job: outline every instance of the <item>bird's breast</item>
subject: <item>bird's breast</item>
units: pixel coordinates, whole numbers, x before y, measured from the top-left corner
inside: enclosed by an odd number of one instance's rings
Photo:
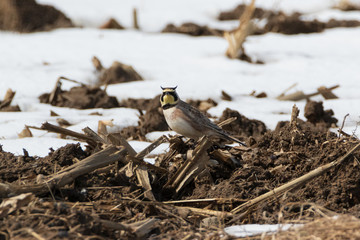
[[[178,133],[187,137],[195,139],[199,138],[203,134],[196,129],[194,127],[191,121],[193,121],[183,114],[181,110],[175,107],[173,107],[163,111],[164,113],[165,118],[170,128],[174,131]]]

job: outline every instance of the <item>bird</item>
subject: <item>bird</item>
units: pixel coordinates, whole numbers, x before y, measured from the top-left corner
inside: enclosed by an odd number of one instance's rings
[[[231,136],[208,118],[196,108],[185,102],[180,99],[176,91],[177,86],[175,87],[161,87],[162,93],[160,100],[161,105],[165,119],[168,125],[171,129],[179,134],[192,139],[197,140],[204,136],[211,138],[215,137],[236,142],[241,145],[246,146],[243,142]]]

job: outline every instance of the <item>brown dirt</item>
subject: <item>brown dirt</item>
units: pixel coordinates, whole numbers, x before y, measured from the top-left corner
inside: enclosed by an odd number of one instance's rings
[[[228,108],[223,111],[223,113],[221,117],[220,116],[219,122],[223,121],[229,118],[236,117],[235,121],[229,124],[224,126],[223,129],[232,135],[238,138],[239,139],[246,139],[250,137],[253,139],[259,139],[265,134],[267,130],[266,125],[262,122],[258,120],[251,120],[246,117],[242,115],[238,112],[234,110]]]
[[[224,21],[227,20],[235,20],[239,19],[242,14],[243,14],[245,10],[247,5],[241,4],[240,4],[232,10],[220,12],[219,17],[218,15],[218,20]],[[253,14],[253,18],[262,18],[265,16],[269,15],[273,15],[275,13],[272,11],[264,10],[264,9],[256,7]]]
[[[0,0],[0,29],[4,30],[13,31],[23,32],[46,31],[51,30],[56,28],[60,28],[73,27],[71,20],[65,16],[62,12],[51,6],[45,5],[40,5],[35,2],[35,0]]]
[[[151,99],[143,99],[145,98],[137,99],[131,98],[123,100],[119,103],[120,107],[131,108],[141,110],[145,110],[152,107],[152,105],[155,105],[156,98],[159,97],[158,101],[160,98],[160,97],[158,94],[155,98]],[[160,104],[159,105],[160,107]]]
[[[287,34],[313,33],[320,32],[327,28],[344,27],[356,27],[360,25],[360,22],[355,20],[343,20],[341,21],[332,19],[327,23],[321,22],[316,20],[310,21],[304,21],[300,19],[301,14],[295,13],[291,15],[287,15],[282,12],[266,15],[267,21],[266,25],[262,28],[254,28],[251,34],[256,35],[264,34],[269,32],[273,32]],[[187,23],[177,27],[172,24],[168,24],[162,31],[163,33],[168,32],[185,34],[193,36],[207,36],[211,35],[216,36],[223,36],[223,30],[217,29],[212,29],[206,26],[200,26],[196,24],[192,23]],[[241,59],[249,62],[253,62],[245,53],[241,58]],[[257,63],[261,63],[261,61]]]
[[[9,106],[5,106],[7,107],[0,108],[0,112],[20,112],[21,110],[19,106],[17,105],[11,105]],[[1,100],[0,103],[1,105]]]
[[[354,20],[340,20],[330,19],[326,24],[326,28],[330,28],[343,27],[359,27],[360,25],[360,21]]]
[[[295,13],[291,15],[287,15],[281,12],[279,14],[269,17],[267,23],[263,29],[264,33],[269,32],[274,32],[286,34],[312,33],[317,32],[321,32],[325,29],[326,25],[325,23],[316,20],[310,21],[306,21],[300,20],[301,13]]]
[[[67,107],[80,109],[99,108],[111,108],[120,107],[116,97],[107,95],[106,91],[105,91],[98,87],[92,87],[83,85],[85,86],[79,86],[71,88],[69,91],[60,90],[55,99],[51,104],[55,106],[63,107]],[[50,93],[45,93],[38,97],[41,103],[50,103],[49,100]]]
[[[166,160],[164,153],[158,157],[156,165],[168,169],[169,175],[149,171],[154,194],[158,201],[186,199],[213,198],[234,199],[229,203],[217,206],[197,204],[189,206],[229,211],[243,202],[254,198],[284,184],[342,156],[359,141],[346,138],[338,138],[335,134],[328,131],[327,124],[317,124],[326,121],[323,114],[313,114],[309,121],[298,120],[295,128],[287,122],[280,122],[274,131],[269,131],[261,121],[249,119],[234,110],[226,109],[223,114],[222,119],[234,116],[239,118],[229,126],[227,130],[249,139],[253,139],[249,148],[212,146],[208,151],[212,159],[220,163],[215,151],[228,152],[237,164],[209,164],[209,176],[197,179],[188,185],[177,197],[163,188],[166,181],[171,177],[184,161],[183,157],[187,150],[195,147],[193,142],[184,143],[180,138],[172,139],[172,149],[181,149],[178,155]],[[35,198],[31,203],[0,219],[0,238],[7,236],[14,238],[30,238],[29,228],[41,236],[55,239],[66,238],[72,239],[98,236],[105,238],[133,239],[134,235],[126,231],[116,231],[99,223],[99,219],[131,223],[155,216],[159,221],[151,232],[145,236],[151,239],[180,238],[188,236],[201,239],[212,234],[216,240],[221,236],[219,229],[220,223],[199,229],[202,218],[188,211],[159,203],[155,204],[136,201],[143,200],[143,189],[136,183],[135,176],[128,178],[122,173],[116,173],[115,167],[105,171],[98,171],[79,177],[70,185]],[[312,211],[310,202],[338,213],[345,213],[359,217],[360,201],[360,174],[359,167],[360,151],[356,151],[345,163],[314,179],[303,186],[289,192],[285,196],[261,204],[245,218],[233,223],[276,223],[280,221],[296,220],[306,212],[309,218],[315,217],[316,212]],[[72,144],[50,152],[49,156],[43,158],[27,156],[26,151],[23,156],[17,156],[0,150],[0,181],[21,184],[35,182],[39,175],[48,176],[92,154],[83,150],[77,145]],[[148,124],[154,115],[144,118],[147,113],[157,114],[159,107],[159,95],[151,100],[133,100],[120,103],[146,110],[146,114],[140,117],[141,126]],[[306,113],[325,113],[321,103],[308,102]]]
[[[335,127],[336,127],[336,123],[339,121],[337,119],[333,117],[334,113],[331,109],[329,110],[324,110],[322,102],[308,101],[305,107],[304,111],[304,115],[307,119],[310,122],[314,124],[325,125],[326,128]]]
[[[334,7],[338,9],[339,9],[343,11],[360,11],[360,5],[355,3],[351,3],[350,1],[343,1],[339,2],[338,6]]]
[[[86,158],[90,153],[85,152],[81,149],[80,144],[69,144],[62,148],[56,149],[58,150],[49,149],[49,154],[47,157],[43,158],[28,156],[25,149],[24,156],[16,156],[11,153],[5,152],[0,149],[0,171],[1,181],[12,182],[19,181],[23,181],[23,178],[28,179],[32,179],[38,175],[38,174],[49,175],[56,171],[60,168],[68,166],[74,164],[74,157],[80,160]]]
[[[99,79],[100,85],[108,84],[125,83],[125,82],[138,81],[139,81],[144,79],[134,70],[132,66],[121,63],[117,61],[115,61],[109,68],[100,70]]]
[[[256,8],[254,13],[253,18],[258,19],[267,18],[267,23],[263,29],[259,29],[255,30],[254,34],[263,34],[269,32],[275,32],[287,34],[310,33],[317,32],[321,32],[326,26],[326,24],[316,20],[312,21],[304,21],[300,20],[301,13],[295,13],[291,15],[287,15],[279,10],[279,12],[261,9],[262,8]],[[218,17],[219,20],[237,20],[241,16],[245,9],[246,5],[241,4],[234,9],[229,11],[221,12]]]
[[[180,33],[189,35],[194,36],[222,36],[224,31],[216,29],[213,29],[207,26],[201,26],[197,24],[193,23],[185,23],[180,26],[176,26],[172,24],[168,24],[162,31],[162,33]]]
[[[194,107],[198,109],[203,113],[209,117],[211,117],[211,115],[206,111],[213,107],[217,106],[218,105],[217,102],[210,98],[206,100],[195,100],[191,99],[187,100],[187,104],[188,103]]]
[[[261,9],[262,8],[256,8],[254,13],[253,18],[260,19],[266,18],[267,24],[261,29],[256,29],[253,34],[263,34],[269,32],[274,32],[286,34],[312,33],[321,32],[326,28],[345,27],[356,27],[360,26],[360,21],[352,20],[338,20],[332,19],[327,22],[321,22],[316,20],[310,21],[304,21],[300,19],[301,15],[300,13],[294,13],[291,15],[287,15],[279,10],[279,12]],[[238,20],[242,13],[243,13],[246,6],[241,4],[232,10],[221,12],[218,17],[219,20]]]
[[[116,29],[121,30],[125,29],[116,19],[112,18],[111,18],[99,27],[101,29]]]
[[[124,137],[139,140],[145,140],[145,135],[150,132],[155,131],[164,131],[168,130],[168,127],[162,112],[159,99],[160,99],[160,95],[156,95],[153,99],[131,99],[125,100],[120,103],[120,106],[125,107],[129,107],[134,108],[139,110],[141,114],[138,122],[138,126],[131,126],[124,128],[121,132]],[[146,110],[145,114],[141,111]]]

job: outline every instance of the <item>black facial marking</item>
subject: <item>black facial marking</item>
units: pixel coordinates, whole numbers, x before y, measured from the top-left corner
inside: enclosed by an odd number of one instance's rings
[[[165,110],[175,106],[176,105],[166,104],[165,105],[161,107]]]

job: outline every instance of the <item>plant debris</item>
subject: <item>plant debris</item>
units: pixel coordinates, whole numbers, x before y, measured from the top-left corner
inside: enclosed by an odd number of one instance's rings
[[[228,42],[229,45],[226,51],[226,56],[232,59],[239,59],[244,60],[250,62],[252,62],[250,57],[246,55],[243,45],[245,41],[247,36],[249,35],[251,30],[251,26],[250,21],[254,13],[255,9],[255,0],[252,0],[250,4],[246,7],[243,13],[239,19],[239,26],[235,29],[231,31],[225,31],[224,33],[224,37]]]
[[[242,115],[237,111],[228,108],[223,111],[222,115],[219,119],[220,122],[225,120],[229,118],[235,117],[237,119],[236,120],[229,124],[224,126],[223,129],[241,140],[246,139],[250,137],[257,139],[261,138],[267,131],[266,125],[261,121],[257,120],[251,120],[246,117]]]
[[[121,30],[125,29],[122,25],[118,23],[119,22],[114,19],[115,18],[111,18],[99,27],[101,29],[116,29]]]
[[[265,19],[266,23],[264,26],[260,27],[253,23],[249,23],[249,28],[246,32],[247,35],[258,35],[273,32],[291,35],[291,34],[310,33],[319,33],[329,28],[346,27],[356,27],[360,26],[360,21],[356,20],[341,20],[331,19],[327,22],[323,22],[318,20],[302,20],[301,18],[302,14],[297,12],[288,15],[281,11],[266,10],[261,8],[255,7],[253,13],[249,15],[248,23],[252,19]],[[219,29],[214,29],[207,26],[201,26],[195,23],[188,22],[176,27],[174,24],[169,24],[161,31],[164,33],[170,32],[171,33],[177,33],[186,34],[192,36],[223,36],[226,31]],[[221,12],[218,16],[218,20],[222,21],[231,20],[237,20],[241,18],[246,8],[246,4],[240,4],[232,10]],[[238,55],[237,58],[251,62],[253,60],[244,53],[243,53],[241,59]],[[242,30],[242,35],[244,35],[245,30]],[[236,31],[235,28],[231,33]],[[257,63],[264,63],[260,61]]]
[[[356,239],[360,237],[360,220],[355,217],[347,215],[339,215],[341,216],[326,217],[322,217],[308,223],[303,226],[293,228],[287,231],[283,231],[278,233],[272,234],[263,238],[263,239],[267,240],[274,239],[282,240],[289,239],[331,239],[335,237],[342,239]]]
[[[333,8],[339,9],[343,11],[360,11],[360,4],[356,3],[358,4],[352,2],[348,0],[340,0],[339,3]]]
[[[71,20],[65,16],[62,12],[51,6],[47,5],[43,5],[37,4],[35,0],[0,0],[0,30],[14,31],[26,33],[38,31],[48,31],[57,28],[62,28],[73,27]]]
[[[327,22],[323,22],[316,20],[309,21],[301,19],[301,13],[296,12],[290,15],[288,15],[281,11],[276,11],[266,10],[259,8],[255,8],[254,13],[252,17],[254,19],[266,19],[266,23],[264,27],[258,27],[254,30],[252,34],[264,34],[268,32],[274,32],[286,34],[313,33],[322,32],[325,28],[346,27],[356,27],[360,26],[360,21],[354,20],[341,20],[331,19]],[[232,10],[221,12],[218,17],[219,20],[236,20],[240,18],[245,11],[247,5],[241,4]]]
[[[307,99],[307,100],[314,96],[322,94],[321,95],[326,99],[334,99],[339,98],[331,91],[339,87],[339,85],[336,85],[328,88],[324,86],[320,86],[317,90],[318,91],[308,94],[306,94],[302,91],[297,91],[293,93],[287,94],[285,93],[287,92],[291,89],[297,85],[298,84],[294,84],[288,88],[280,94],[277,98],[278,100],[287,101],[298,101],[302,100]]]
[[[325,120],[323,115],[314,113],[307,123],[298,118],[299,110],[294,106],[291,122],[280,122],[274,131],[269,131],[261,121],[248,119],[235,111],[227,109],[220,120],[225,119],[223,128],[230,131],[235,129],[242,136],[255,140],[247,147],[239,146],[231,147],[211,142],[206,137],[198,142],[185,142],[179,137],[169,138],[170,151],[156,156],[155,166],[144,162],[142,158],[167,139],[163,137],[137,154],[120,133],[108,134],[105,127],[99,128],[99,135],[88,128],[82,134],[46,123],[39,129],[68,135],[87,142],[87,150],[83,151],[79,145],[70,144],[51,152],[46,158],[30,157],[24,149],[24,156],[16,156],[0,149],[0,188],[5,208],[0,207],[0,236],[14,238],[35,236],[72,238],[76,236],[131,239],[144,237],[157,239],[173,237],[195,236],[200,237],[225,235],[215,224],[275,223],[301,220],[305,223],[318,218],[342,213],[358,216],[360,199],[358,160],[360,156],[359,141],[344,135],[340,137],[328,131],[329,125],[314,124]],[[317,109],[322,107],[322,103],[309,103]],[[21,194],[29,194],[23,198]]]
[[[73,87],[68,91],[62,90],[61,87],[62,83],[60,82],[63,80],[70,80],[61,76],[57,81],[53,90],[51,93],[45,93],[39,96],[40,102],[50,104],[54,106],[74,108],[80,109],[99,108],[111,108],[120,107],[116,97],[107,95],[106,91],[101,89],[100,87],[92,86],[85,85],[80,83],[80,86]]]
[[[114,61],[110,68],[104,68],[102,64],[98,58],[94,56],[92,60],[94,66],[96,70],[96,72],[98,76],[98,85],[112,84],[143,80],[143,78],[134,70],[132,66],[121,63],[117,61]]]
[[[18,105],[12,106],[11,104],[14,97],[16,93],[10,89],[8,89],[5,95],[3,100],[1,101],[0,102],[0,111],[3,112],[17,112],[21,111],[19,106]]]

